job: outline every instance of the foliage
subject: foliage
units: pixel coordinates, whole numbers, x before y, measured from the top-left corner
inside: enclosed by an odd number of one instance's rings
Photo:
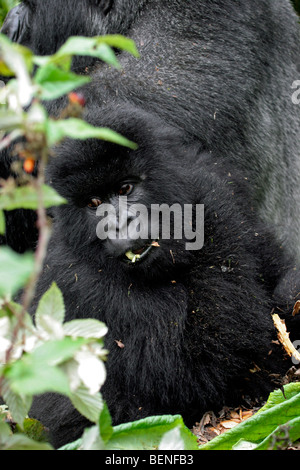
[[[265,406],[251,418],[214,439],[200,448],[206,450],[278,450],[287,447],[300,438],[300,383],[292,383],[284,386],[284,395],[282,390],[277,390],[271,394]]]
[[[0,24],[1,26],[9,10],[18,4],[20,2],[17,0],[0,0]]]
[[[61,448],[61,450],[198,450],[197,438],[187,429],[182,420],[181,416],[173,416],[169,415],[146,418],[138,421],[119,425],[111,428],[109,412],[105,407],[100,417],[100,423],[99,427],[92,427],[86,431],[81,439]]]

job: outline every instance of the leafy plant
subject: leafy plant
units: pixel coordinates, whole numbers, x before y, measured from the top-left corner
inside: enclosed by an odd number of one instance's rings
[[[191,433],[185,426],[181,416],[177,415],[173,416],[169,415],[146,418],[135,422],[122,424],[118,426],[112,427],[109,413],[106,406],[100,416],[99,427],[96,426],[86,430],[82,438],[61,448],[61,450],[197,450],[198,448],[196,436]]]
[[[300,383],[292,383],[284,386],[284,395],[282,390],[277,390],[270,394],[269,398],[265,406],[257,413],[252,417],[206,444],[201,447],[202,450],[239,450],[243,449],[252,450],[272,450],[285,448],[300,438]]]
[[[17,0],[0,0],[0,24],[1,26],[9,10],[18,4],[20,2]]]

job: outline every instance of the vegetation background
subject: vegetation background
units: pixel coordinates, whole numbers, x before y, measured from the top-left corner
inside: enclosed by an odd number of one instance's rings
[[[8,11],[20,2],[17,0],[0,0],[0,24],[1,26],[3,22]]]

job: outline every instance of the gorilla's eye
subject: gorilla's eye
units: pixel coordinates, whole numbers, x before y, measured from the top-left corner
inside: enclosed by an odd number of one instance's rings
[[[118,193],[121,196],[126,196],[132,193],[133,189],[134,189],[134,185],[130,183],[125,183],[119,188]]]
[[[88,205],[88,207],[93,209],[99,207],[102,203],[103,202],[99,199],[97,198],[94,198],[90,199],[90,200],[87,205]]]

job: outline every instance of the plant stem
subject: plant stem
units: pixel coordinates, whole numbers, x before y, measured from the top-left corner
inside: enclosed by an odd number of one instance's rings
[[[34,182],[36,189],[38,198],[37,221],[37,225],[39,233],[37,248],[35,254],[34,268],[31,276],[24,290],[21,303],[22,309],[20,313],[17,317],[17,322],[12,333],[11,346],[7,351],[6,356],[6,363],[8,363],[12,354],[14,345],[17,339],[18,333],[24,322],[24,318],[34,297],[36,286],[43,267],[44,260],[47,252],[47,248],[51,232],[50,224],[49,224],[43,198],[43,186],[45,183],[45,169],[48,159],[48,149],[46,146],[41,152],[41,156],[39,160],[38,171],[37,177]]]

